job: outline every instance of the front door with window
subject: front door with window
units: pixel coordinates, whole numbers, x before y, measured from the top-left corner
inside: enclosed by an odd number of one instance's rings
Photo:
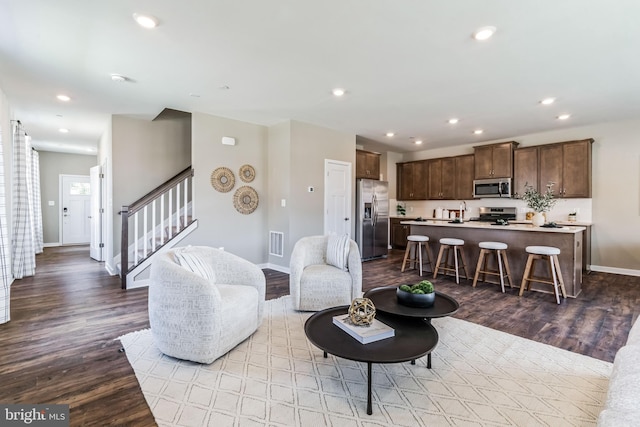
[[[74,244],[89,244],[91,237],[91,228],[90,215],[91,195],[90,176],[65,175],[61,175],[61,202],[60,206],[61,224],[61,242],[63,245]]]

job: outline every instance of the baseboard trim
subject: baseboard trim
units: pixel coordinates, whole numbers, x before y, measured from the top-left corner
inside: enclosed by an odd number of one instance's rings
[[[591,271],[594,271],[606,273],[618,274],[630,276],[640,277],[640,270],[609,267],[605,266],[591,265],[590,267]]]
[[[290,274],[290,269],[287,267],[285,267],[278,265],[270,263],[262,263],[264,264],[259,264],[258,267],[262,269],[270,269],[287,274]]]
[[[44,242],[43,247],[57,247],[61,246],[61,243],[59,242],[55,242],[51,243],[45,243]]]

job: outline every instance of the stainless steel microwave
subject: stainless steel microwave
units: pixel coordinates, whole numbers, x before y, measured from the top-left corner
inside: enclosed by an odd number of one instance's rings
[[[512,198],[511,183],[511,178],[497,178],[495,179],[486,179],[474,180],[473,185],[473,194],[474,198]]]

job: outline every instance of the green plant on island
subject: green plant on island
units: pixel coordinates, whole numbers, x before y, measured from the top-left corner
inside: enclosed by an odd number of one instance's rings
[[[428,294],[434,292],[434,287],[431,282],[427,280],[422,281],[412,285],[406,284],[400,285],[399,289],[406,292],[416,294]]]
[[[538,192],[535,188],[527,183],[525,185],[525,191],[521,199],[526,202],[527,206],[535,212],[541,213],[542,212],[547,212],[552,209],[557,201],[554,197],[553,188],[554,182],[549,182],[546,187],[546,191],[542,193]]]

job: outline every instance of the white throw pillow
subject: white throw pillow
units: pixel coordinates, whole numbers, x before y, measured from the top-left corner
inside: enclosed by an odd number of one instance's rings
[[[327,264],[332,265],[342,270],[346,271],[348,266],[347,264],[350,242],[348,234],[338,235],[333,234],[329,236],[327,245],[326,260]]]
[[[197,249],[190,246],[182,248],[179,248],[174,251],[174,256],[177,263],[184,268],[210,281],[215,281],[215,273],[211,265],[204,260],[200,255]]]

